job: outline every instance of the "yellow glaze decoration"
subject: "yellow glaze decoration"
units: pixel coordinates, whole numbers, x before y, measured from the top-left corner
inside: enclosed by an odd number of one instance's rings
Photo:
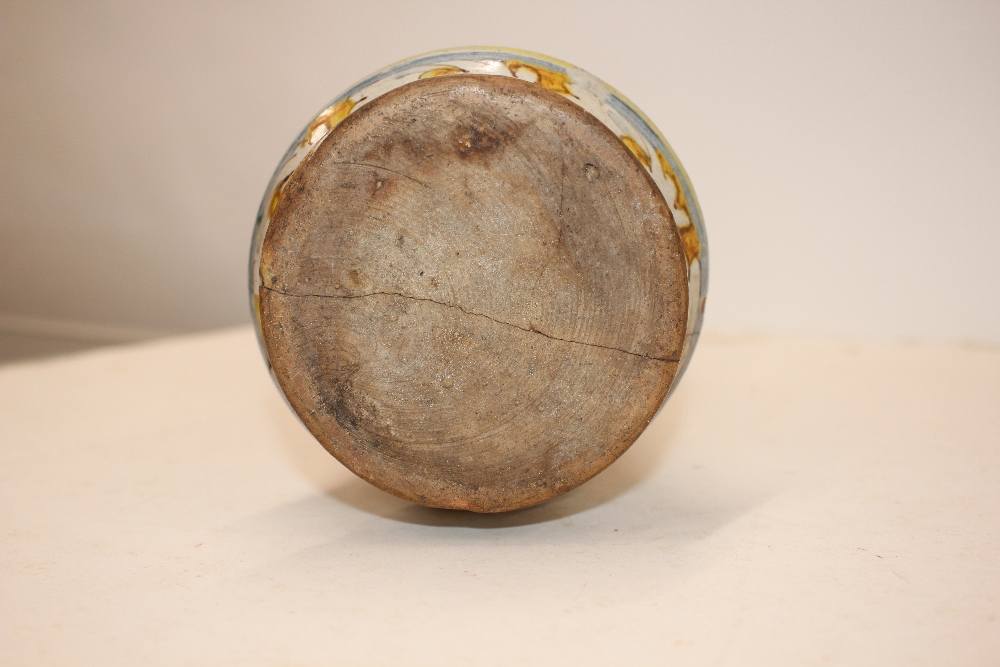
[[[310,125],[301,143],[302,147],[308,146],[312,141],[312,139],[320,128],[325,128],[324,136],[333,129],[349,115],[359,101],[365,98],[356,101],[350,98],[348,98],[323,111]]]
[[[531,73],[535,76],[535,82],[550,90],[560,94],[575,98],[577,97],[570,91],[569,86],[572,82],[567,74],[549,69],[536,65],[531,65],[519,60],[510,60],[505,63],[512,75],[518,78],[523,78],[518,75],[521,70]]]
[[[425,79],[444,75],[448,75],[465,73],[468,71],[456,66],[446,65],[447,66],[438,67],[427,71],[419,75],[418,79]]]
[[[687,200],[680,180],[671,167],[665,156],[661,151],[657,150],[656,155],[663,175],[673,183],[675,190],[675,196],[674,207],[676,210],[683,211],[690,222],[691,218]]]
[[[630,135],[622,135],[620,138],[629,149],[639,160],[643,164],[647,170],[651,170],[651,158],[647,151]]]
[[[268,218],[270,219],[273,215],[277,205],[282,190],[290,175],[290,174],[282,180],[274,190],[268,205]]]
[[[260,303],[260,297],[258,292],[254,292],[252,296],[252,305],[255,322],[259,330],[261,326]]]
[[[693,224],[688,224],[677,229],[684,249],[687,260],[689,265],[699,258],[701,253],[701,243],[696,229]]]
[[[672,168],[664,154],[656,149],[656,157],[664,177],[672,182],[675,190],[674,209],[683,212],[687,218],[683,227],[679,226],[678,230],[689,266],[701,256],[701,243],[695,226],[692,222],[687,200],[680,180]]]

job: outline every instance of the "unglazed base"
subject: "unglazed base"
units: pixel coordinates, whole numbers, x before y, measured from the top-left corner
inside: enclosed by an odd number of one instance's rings
[[[687,252],[666,200],[635,151],[586,110],[549,88],[513,78],[459,73],[410,82],[368,102],[337,125],[304,159],[280,189],[261,248],[259,304],[261,332],[275,376],[294,409],[323,446],[357,474],[397,496],[432,506],[495,512],[533,505],[575,487],[604,469],[632,444],[660,407],[676,374],[690,326]]]

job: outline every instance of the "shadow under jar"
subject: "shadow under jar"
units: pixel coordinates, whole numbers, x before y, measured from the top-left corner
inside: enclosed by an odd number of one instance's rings
[[[605,469],[635,441],[658,411],[694,349],[703,312],[707,262],[704,231],[694,194],[678,161],[657,131],[628,101],[586,72],[542,56],[502,50],[463,50],[429,54],[385,69],[346,92],[311,122],[281,163],[260,209],[251,258],[251,290],[259,334],[272,372],[293,409],[323,446],[360,477],[401,498],[436,507],[492,512],[528,507],[570,490]]]

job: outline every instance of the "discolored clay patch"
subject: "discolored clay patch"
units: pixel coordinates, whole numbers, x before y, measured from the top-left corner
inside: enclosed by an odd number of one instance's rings
[[[276,377],[293,408],[325,448],[360,476],[400,497],[432,506],[491,512],[527,507],[569,490],[597,474],[628,448],[649,422],[671,385],[682,349],[688,309],[685,252],[667,206],[643,164],[617,136],[559,92],[517,79],[450,72],[400,87],[358,109],[341,121],[294,172],[279,196],[262,250],[260,312],[263,337]]]
[[[480,124],[467,127],[458,128],[455,134],[455,142],[459,157],[464,158],[485,155],[493,152],[515,139],[515,135],[501,128]]]

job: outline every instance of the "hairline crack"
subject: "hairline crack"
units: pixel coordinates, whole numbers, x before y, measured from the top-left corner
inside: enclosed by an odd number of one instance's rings
[[[351,294],[343,295],[331,294],[293,293],[262,285],[259,288],[284,296],[295,298],[361,299],[376,296],[391,296],[415,301],[432,303],[444,307],[457,309],[467,315],[481,317],[502,325],[509,326],[528,333],[534,333],[552,340],[566,343],[598,348],[614,351],[649,360],[670,363],[678,363],[679,359],[647,355],[615,347],[557,337],[534,328],[525,328],[513,323],[500,320],[485,314],[469,310],[458,304],[452,304],[425,297],[419,297],[396,292],[384,291],[378,291],[361,294]]]

